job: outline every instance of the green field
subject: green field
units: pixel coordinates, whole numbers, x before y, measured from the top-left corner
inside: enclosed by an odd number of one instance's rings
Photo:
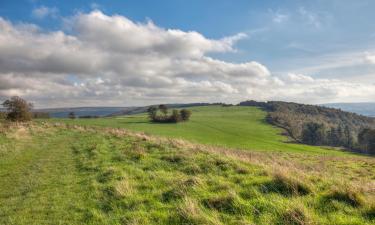
[[[289,143],[286,136],[281,135],[282,130],[265,123],[265,111],[252,107],[232,107],[210,106],[189,108],[193,111],[191,121],[177,124],[150,123],[145,114],[110,118],[88,119],[49,119],[21,125],[4,123],[0,127],[0,224],[35,225],[52,224],[139,225],[158,224],[181,225],[261,224],[292,225],[322,224],[326,225],[375,224],[375,158],[317,147]]]
[[[70,127],[46,123],[23,126],[1,127],[0,135],[0,223],[9,225],[78,224],[120,224],[138,225],[159,224],[208,224],[212,225],[229,224],[287,224],[325,224],[329,225],[374,224],[375,220],[374,189],[375,160],[369,157],[347,156],[330,156],[319,154],[304,154],[288,152],[257,152],[218,148],[191,148],[188,144],[124,132],[120,129]],[[203,107],[201,116],[207,113]],[[238,114],[247,115],[245,110]],[[259,127],[266,126],[259,122]]]
[[[288,143],[288,137],[281,135],[283,131],[266,123],[265,119],[266,113],[258,108],[252,107],[241,107],[235,106],[231,107],[213,106],[207,106],[205,107],[193,107],[189,108],[193,113],[190,121],[184,123],[172,124],[150,123],[146,114],[109,118],[87,119],[52,119],[52,121],[79,125],[113,127],[116,128],[124,128],[136,131],[141,131],[149,134],[184,139],[199,143],[234,148],[262,151],[282,151],[329,154],[345,154],[341,152],[332,150],[328,151],[322,148],[298,144]]]

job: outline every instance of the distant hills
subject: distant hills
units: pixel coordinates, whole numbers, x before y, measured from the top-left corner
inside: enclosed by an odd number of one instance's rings
[[[113,113],[125,110],[130,110],[138,107],[70,107],[68,108],[59,108],[39,109],[35,109],[35,111],[41,112],[45,112],[50,114],[50,117],[57,118],[66,118],[70,112],[74,112],[76,116],[80,117],[81,116],[96,116],[101,117],[106,116]]]
[[[74,112],[77,117],[87,116],[96,117],[100,117],[117,116],[137,114],[146,112],[149,106],[144,106],[140,107],[79,107],[59,108],[39,109],[35,109],[35,111],[49,113],[50,117],[55,118],[67,118],[70,112]],[[170,108],[179,108],[196,106],[200,106],[209,105],[208,103],[190,103],[186,104],[165,104]]]
[[[336,103],[324,104],[324,106],[340,109],[344,111],[352,112],[363,115],[368,116],[375,117],[375,102],[371,102],[373,103]]]
[[[100,117],[113,116],[129,115],[134,114],[146,112],[146,111],[149,106],[143,106],[139,107],[76,107],[58,108],[38,109],[34,110],[40,112],[45,112],[49,113],[51,117],[58,118],[66,118],[70,112],[74,112],[78,116],[96,116]],[[375,101],[370,103],[337,103],[321,104],[324,106],[338,109],[359,114],[366,116],[375,117]],[[208,103],[190,103],[186,104],[166,104],[170,108],[176,108],[197,106],[211,105]],[[0,111],[4,111],[4,109],[0,107]],[[213,104],[218,104],[217,102]]]

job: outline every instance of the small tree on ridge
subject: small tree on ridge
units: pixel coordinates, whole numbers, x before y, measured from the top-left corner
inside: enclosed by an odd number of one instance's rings
[[[3,106],[7,109],[6,120],[12,121],[15,122],[23,122],[30,121],[32,118],[32,114],[31,112],[33,105],[25,100],[17,96],[14,96],[7,100],[2,103]]]

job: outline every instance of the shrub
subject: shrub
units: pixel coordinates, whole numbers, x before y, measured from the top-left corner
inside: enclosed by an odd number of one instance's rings
[[[31,111],[32,107],[32,104],[27,102],[27,101],[17,96],[15,96],[10,99],[5,101],[2,105],[7,109],[6,119],[10,121],[18,122],[22,122],[29,121],[32,119],[32,115]]]
[[[157,111],[158,109],[154,106],[150,106],[147,111],[148,113],[148,117],[149,115],[150,120],[154,121],[155,120],[157,115]]]
[[[74,112],[70,112],[68,115],[69,118],[71,119],[75,119],[76,117],[76,116]]]
[[[192,113],[191,111],[186,109],[182,109],[180,112],[180,114],[182,121],[187,121],[189,120]]]
[[[170,122],[172,122],[176,123],[181,121],[181,119],[182,119],[178,110],[174,110],[173,109],[172,114],[169,118]]]
[[[152,106],[149,107],[147,111],[148,113],[149,118],[152,122],[167,123],[177,123],[183,121],[188,121],[191,115],[191,111],[185,109],[179,110],[174,109],[170,115],[168,115],[168,109],[166,105],[159,105],[158,107]],[[158,111],[161,111],[162,115],[158,115]]]

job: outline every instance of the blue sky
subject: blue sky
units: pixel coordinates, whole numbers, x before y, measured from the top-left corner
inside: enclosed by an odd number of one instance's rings
[[[314,79],[318,83],[327,79],[333,82],[348,82],[340,86],[356,82],[367,85],[374,82],[375,74],[375,22],[375,16],[373,12],[375,8],[375,1],[369,0],[314,0],[310,1],[294,0],[279,1],[275,0],[261,1],[238,0],[234,1],[225,0],[207,1],[198,0],[186,1],[181,0],[149,1],[140,0],[136,1],[39,1],[35,0],[17,1],[1,0],[0,5],[0,17],[16,26],[20,24],[33,24],[39,27],[41,33],[46,33],[60,31],[67,35],[75,35],[76,30],[72,30],[66,27],[66,21],[77,15],[88,14],[96,9],[106,16],[120,15],[136,23],[145,24],[150,20],[158,27],[165,30],[172,29],[180,30],[184,32],[195,31],[210,40],[220,40],[240,33],[247,36],[233,43],[233,50],[227,51],[207,51],[203,56],[229,63],[239,64],[253,61],[261,64],[266,67],[275,78],[283,77],[289,74],[300,75],[300,79]],[[327,93],[335,92],[337,96],[331,96],[325,101],[371,101],[373,97],[371,92],[354,98],[342,94],[343,90],[327,90]],[[304,101],[306,100],[284,94],[282,100],[289,100]],[[79,81],[84,80],[70,73],[67,79]],[[312,98],[305,101],[314,103],[321,103],[325,100]],[[364,90],[371,90],[373,86],[366,86]],[[317,85],[307,87],[318,89]],[[324,84],[322,88],[327,89],[328,84]],[[266,96],[273,99],[277,96]]]

